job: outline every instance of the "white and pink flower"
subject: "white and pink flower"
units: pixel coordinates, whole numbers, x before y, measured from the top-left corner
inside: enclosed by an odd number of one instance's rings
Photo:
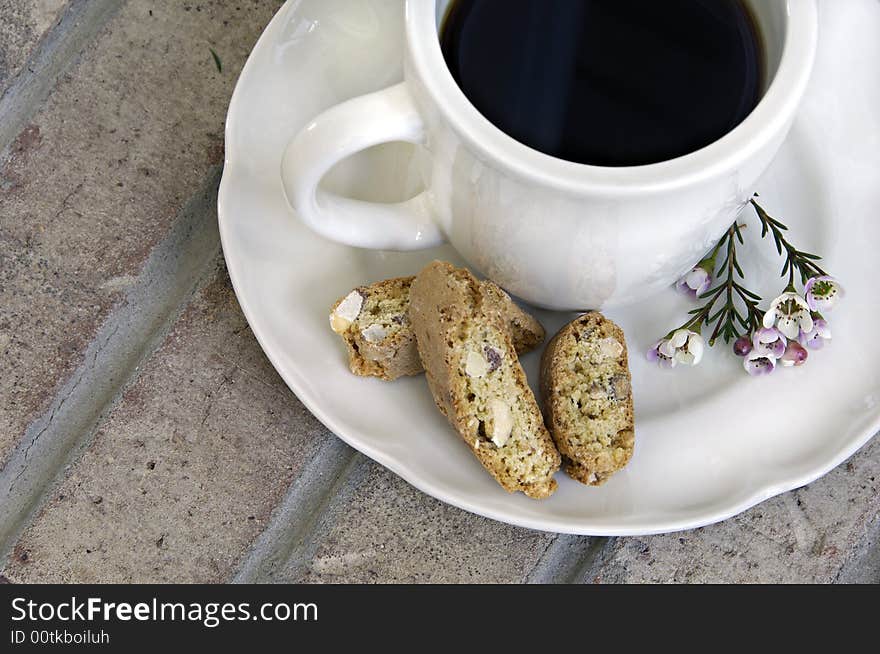
[[[681,364],[694,366],[700,363],[704,350],[704,342],[702,336],[698,333],[690,330],[682,329],[678,329],[673,334],[670,341],[671,346],[675,348],[675,359]]]
[[[813,322],[813,328],[808,332],[801,331],[797,341],[803,346],[815,350],[821,349],[827,341],[831,340],[831,332],[830,328],[825,320],[821,318],[816,318]]]
[[[752,349],[751,351],[763,356],[770,356],[776,359],[782,357],[785,351],[787,343],[787,339],[778,329],[771,327],[770,328],[764,327],[755,331],[752,338]]]
[[[761,376],[769,374],[775,370],[777,361],[775,357],[758,353],[753,351],[745,357],[743,364],[747,373],[752,376]]]
[[[810,278],[805,285],[805,299],[807,304],[811,311],[824,312],[832,310],[836,305],[844,296],[844,290],[840,284],[828,275]]]
[[[678,363],[694,366],[700,362],[704,351],[704,342],[702,337],[699,333],[682,328],[677,330],[668,338],[661,339],[646,353],[649,361],[658,363],[661,367],[672,368]]]
[[[680,278],[676,284],[676,290],[690,296],[692,299],[696,299],[708,290],[712,282],[712,276],[700,263],[690,271]]]
[[[775,369],[778,362],[782,362],[784,357],[791,342],[775,327],[764,327],[756,330],[751,336],[744,336],[737,340],[734,348],[736,353],[744,357],[743,366],[748,374],[754,376],[760,376],[772,373]]]
[[[763,317],[763,327],[768,328],[776,327],[786,339],[796,339],[801,331],[810,332],[813,328],[813,320],[811,316],[810,308],[806,300],[793,291],[786,291],[772,301],[770,307]]]
[[[675,358],[675,350],[670,343],[670,339],[666,338],[657,342],[646,354],[647,359],[652,362],[656,363],[661,367],[670,369],[675,367],[677,362]]]

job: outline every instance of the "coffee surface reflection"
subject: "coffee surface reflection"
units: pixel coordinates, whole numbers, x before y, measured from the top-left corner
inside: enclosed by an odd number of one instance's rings
[[[693,152],[719,139],[745,119],[761,98],[764,66],[760,39],[749,11],[740,0],[454,0],[441,27],[441,48],[453,77],[476,109],[505,133],[532,148],[561,159],[600,166],[631,166],[660,162]]]

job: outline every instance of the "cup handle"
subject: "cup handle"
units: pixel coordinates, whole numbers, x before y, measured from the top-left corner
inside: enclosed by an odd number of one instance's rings
[[[425,138],[425,125],[404,82],[385,89],[349,100],[333,107],[318,116],[302,129],[288,144],[282,159],[281,172],[284,189],[289,203],[309,227],[326,238],[352,246],[373,249],[414,250],[436,246],[446,240],[433,220],[426,192],[400,203],[378,203],[356,200],[328,192],[319,187],[320,180],[338,162],[359,151],[385,142],[400,141],[423,145]]]

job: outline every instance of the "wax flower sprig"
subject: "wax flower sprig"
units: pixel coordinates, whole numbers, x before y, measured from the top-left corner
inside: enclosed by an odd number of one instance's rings
[[[763,299],[744,285],[745,276],[738,260],[737,245],[743,245],[742,229],[746,226],[736,222],[726,231],[713,250],[676,284],[677,289],[704,303],[690,312],[687,320],[656,343],[647,353],[648,359],[668,368],[681,364],[696,365],[701,361],[706,344],[703,338],[703,328],[712,329],[707,344],[714,347],[719,337],[727,343],[734,340],[733,352],[743,358],[744,369],[751,375],[763,375],[774,371],[779,363],[786,367],[803,365],[808,357],[807,349],[820,349],[831,336],[830,328],[820,311],[830,311],[844,295],[843,287],[819,266],[820,256],[797,249],[786,237],[788,227],[772,217],[752,198],[750,202],[761,225],[761,238],[771,235],[778,254],[785,258],[781,273],[787,284],[781,294],[773,300],[765,312],[758,305]],[[796,282],[804,286],[803,296],[797,292]],[[717,260],[722,251],[724,256],[716,268]]]
[[[738,282],[737,278],[744,280],[744,274],[737,258],[737,243],[743,244],[742,227],[735,222],[725,233],[710,254],[701,261],[676,285],[678,289],[687,293],[684,280],[693,279],[701,270],[705,277],[701,282],[701,291],[689,295],[706,301],[703,305],[689,312],[690,318],[655,344],[648,354],[649,359],[659,362],[665,367],[674,367],[679,363],[695,366],[701,360],[704,347],[702,328],[716,324],[707,343],[712,347],[720,335],[726,343],[743,333],[756,329],[761,323],[763,315],[757,304],[761,298]],[[710,288],[715,275],[717,258],[723,249],[724,256],[718,268],[725,280]],[[720,301],[720,308],[713,310]]]
[[[782,278],[788,275],[788,286],[794,288],[795,271],[799,274],[802,284],[806,284],[810,278],[829,275],[815,263],[823,258],[815,254],[800,251],[785,239],[784,232],[788,231],[788,227],[768,215],[766,211],[755,201],[752,197],[749,202],[754,209],[762,227],[761,237],[765,237],[771,232],[779,256],[785,251],[785,261],[781,273]]]

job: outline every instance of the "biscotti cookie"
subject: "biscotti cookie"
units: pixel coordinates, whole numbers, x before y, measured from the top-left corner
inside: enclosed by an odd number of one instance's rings
[[[410,286],[414,276],[386,280],[355,289],[334,304],[330,314],[330,325],[345,341],[349,355],[349,365],[352,372],[362,376],[375,376],[389,381],[402,376],[420,374],[423,369],[408,316]],[[518,307],[503,290],[487,279],[482,282],[489,296],[496,302],[507,317],[516,349],[521,354],[530,351],[542,343],[546,332],[538,321]]]
[[[330,315],[330,327],[342,337],[348,349],[350,370],[357,375],[378,377],[387,380],[392,380],[401,376],[418,374],[423,371],[407,315],[410,289],[414,276],[384,280],[365,287],[356,288],[333,305]]]
[[[430,389],[438,406],[481,463],[508,492],[522,491],[531,498],[544,498],[553,493],[557,485],[553,475],[560,467],[560,457],[546,428],[513,346],[508,317],[492,293],[466,270],[455,268],[449,263],[435,261],[422,270],[411,286],[410,317]]]
[[[541,389],[546,423],[562,456],[564,469],[573,478],[587,485],[600,485],[629,461],[634,449],[634,431],[631,383],[624,334],[620,328],[597,312],[582,315],[561,329],[549,342],[542,356],[541,371]]]

